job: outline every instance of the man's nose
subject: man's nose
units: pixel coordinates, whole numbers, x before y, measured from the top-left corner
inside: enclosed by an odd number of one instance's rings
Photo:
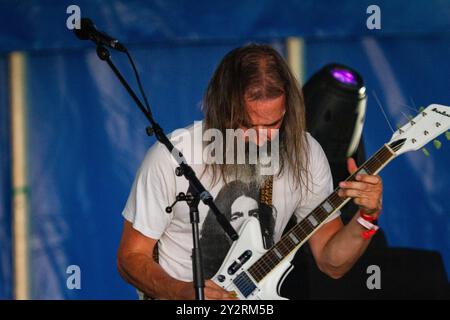
[[[253,143],[260,147],[261,146],[265,143],[270,140],[270,130],[262,129],[253,129],[255,130],[255,134],[251,134],[247,135],[248,141]]]
[[[268,141],[270,141],[272,137],[271,130],[263,128],[253,128],[249,129],[244,129],[244,133],[246,136],[247,141],[251,142],[259,146],[265,145],[264,144]],[[248,130],[255,130],[250,134],[248,134]]]
[[[266,142],[271,140],[271,135],[270,130],[266,129],[257,129],[256,140],[254,143],[259,146],[261,146],[265,144]]]

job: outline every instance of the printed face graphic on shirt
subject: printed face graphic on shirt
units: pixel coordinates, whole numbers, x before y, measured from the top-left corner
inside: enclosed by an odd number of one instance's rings
[[[231,206],[231,217],[230,222],[233,228],[238,232],[243,222],[248,218],[252,216],[258,218],[259,218],[259,213],[258,204],[256,200],[247,196],[243,195],[235,200]]]
[[[256,217],[269,231],[269,236],[273,238],[273,233],[275,222],[275,209],[268,214],[262,217],[260,212],[258,200],[259,200],[259,186],[255,183],[246,183],[239,180],[235,180],[223,186],[216,196],[214,200],[219,209],[230,222],[233,228],[238,232],[247,218],[252,217]],[[232,243],[218,223],[214,214],[209,211],[202,225],[200,243],[203,255],[204,274],[206,278],[212,278],[222,263]]]

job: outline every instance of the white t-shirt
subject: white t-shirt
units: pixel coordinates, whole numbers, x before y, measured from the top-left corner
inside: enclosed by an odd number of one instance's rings
[[[179,280],[192,281],[192,272],[191,251],[193,246],[189,213],[189,208],[185,202],[177,203],[170,214],[166,213],[165,208],[173,203],[178,192],[187,192],[188,184],[186,178],[175,176],[176,161],[163,145],[157,141],[148,151],[137,173],[127,202],[122,214],[133,226],[138,231],[148,237],[159,240],[159,263],[169,275]],[[322,148],[311,135],[307,133],[309,152],[310,192],[294,187],[293,179],[289,177],[289,170],[285,170],[282,176],[273,178],[273,217],[271,229],[274,242],[281,238],[282,232],[294,212],[299,222],[333,191],[332,178],[328,162]],[[211,178],[209,174],[203,174],[204,165],[191,163],[190,154],[198,147],[198,139],[188,146],[186,136],[201,135],[201,123],[171,134],[170,139],[177,149],[183,152],[202,183],[214,198],[216,204],[237,231],[242,223],[241,217],[254,215],[257,211],[258,205],[259,190],[254,190],[240,181],[231,182],[226,186],[222,183],[218,183],[211,187]],[[202,252],[206,279],[213,276],[221,264],[231,244],[220,228],[214,216],[206,205],[200,202],[199,207]],[[341,213],[337,212],[328,218],[329,222]]]

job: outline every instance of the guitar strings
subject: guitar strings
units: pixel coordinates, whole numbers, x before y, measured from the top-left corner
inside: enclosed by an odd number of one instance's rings
[[[392,126],[388,118],[386,112],[385,114],[384,108],[383,108],[381,103],[376,94],[375,90],[372,90],[372,94],[373,94],[377,103],[385,118],[385,119],[389,126],[392,132],[394,133],[395,131]]]
[[[367,167],[372,167],[378,162],[382,165],[388,161],[393,155],[391,151],[385,145],[381,148],[369,159],[360,167],[358,171],[351,175],[347,180],[351,179],[363,167],[370,169]],[[266,271],[264,265],[268,266],[270,271],[273,267],[269,265],[269,262],[275,263],[275,267],[280,261],[273,260],[270,255],[270,251],[274,248],[270,249],[253,264],[248,270],[252,273],[256,272],[261,273],[262,277],[259,281],[263,278]],[[296,230],[297,232],[299,227],[303,232],[309,228],[305,223],[308,216],[314,213],[319,214],[318,218],[322,220],[322,222],[329,216],[321,210],[316,210],[321,207],[319,206],[315,209],[306,217],[299,223],[295,226],[286,234],[282,238],[274,247],[278,245],[278,249],[280,249],[282,253],[281,244],[288,248],[284,242],[287,236]],[[337,188],[326,200],[330,199],[337,196],[336,191],[340,188]],[[381,164],[379,157],[382,161],[387,154],[389,156]],[[288,250],[287,255],[293,250]],[[398,150],[399,146],[397,146],[394,148]],[[338,197],[340,201],[343,198]],[[257,272],[262,270],[264,272]],[[314,231],[314,227],[311,231]],[[269,260],[267,262],[264,260]]]
[[[337,210],[333,210],[329,215],[321,209],[321,205],[319,205],[309,214],[284,235],[276,244],[263,255],[251,266],[247,269],[254,278],[257,272],[260,278],[258,282],[262,280],[266,274],[278,264],[281,260],[276,261],[273,255],[273,248],[280,250],[282,255],[287,256],[295,247],[290,249],[287,243],[287,239],[290,235],[292,233],[298,237],[297,232],[300,231],[305,235],[300,242],[317,228],[312,228],[307,224],[307,217],[313,214],[323,222],[327,218]],[[372,172],[374,168],[376,168],[378,162],[380,167],[390,159],[394,155],[384,144],[374,155],[361,165],[358,170],[347,178],[346,181],[352,179],[363,167]],[[336,188],[333,193],[325,199],[322,203],[328,200],[333,201],[333,204],[338,203],[336,207],[339,207],[341,201],[346,201],[347,198],[343,199],[337,195],[337,191],[341,188]],[[285,255],[282,246],[287,250]],[[275,264],[272,266],[269,264]]]

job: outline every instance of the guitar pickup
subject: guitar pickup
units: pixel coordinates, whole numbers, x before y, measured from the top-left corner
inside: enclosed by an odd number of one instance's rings
[[[231,264],[227,271],[229,275],[233,275],[234,274],[240,269],[243,264],[249,260],[252,255],[252,251],[250,250],[246,250],[245,252],[238,257],[238,259]]]
[[[242,265],[250,259],[252,255],[252,251],[250,250],[246,250],[238,259],[241,265]]]

